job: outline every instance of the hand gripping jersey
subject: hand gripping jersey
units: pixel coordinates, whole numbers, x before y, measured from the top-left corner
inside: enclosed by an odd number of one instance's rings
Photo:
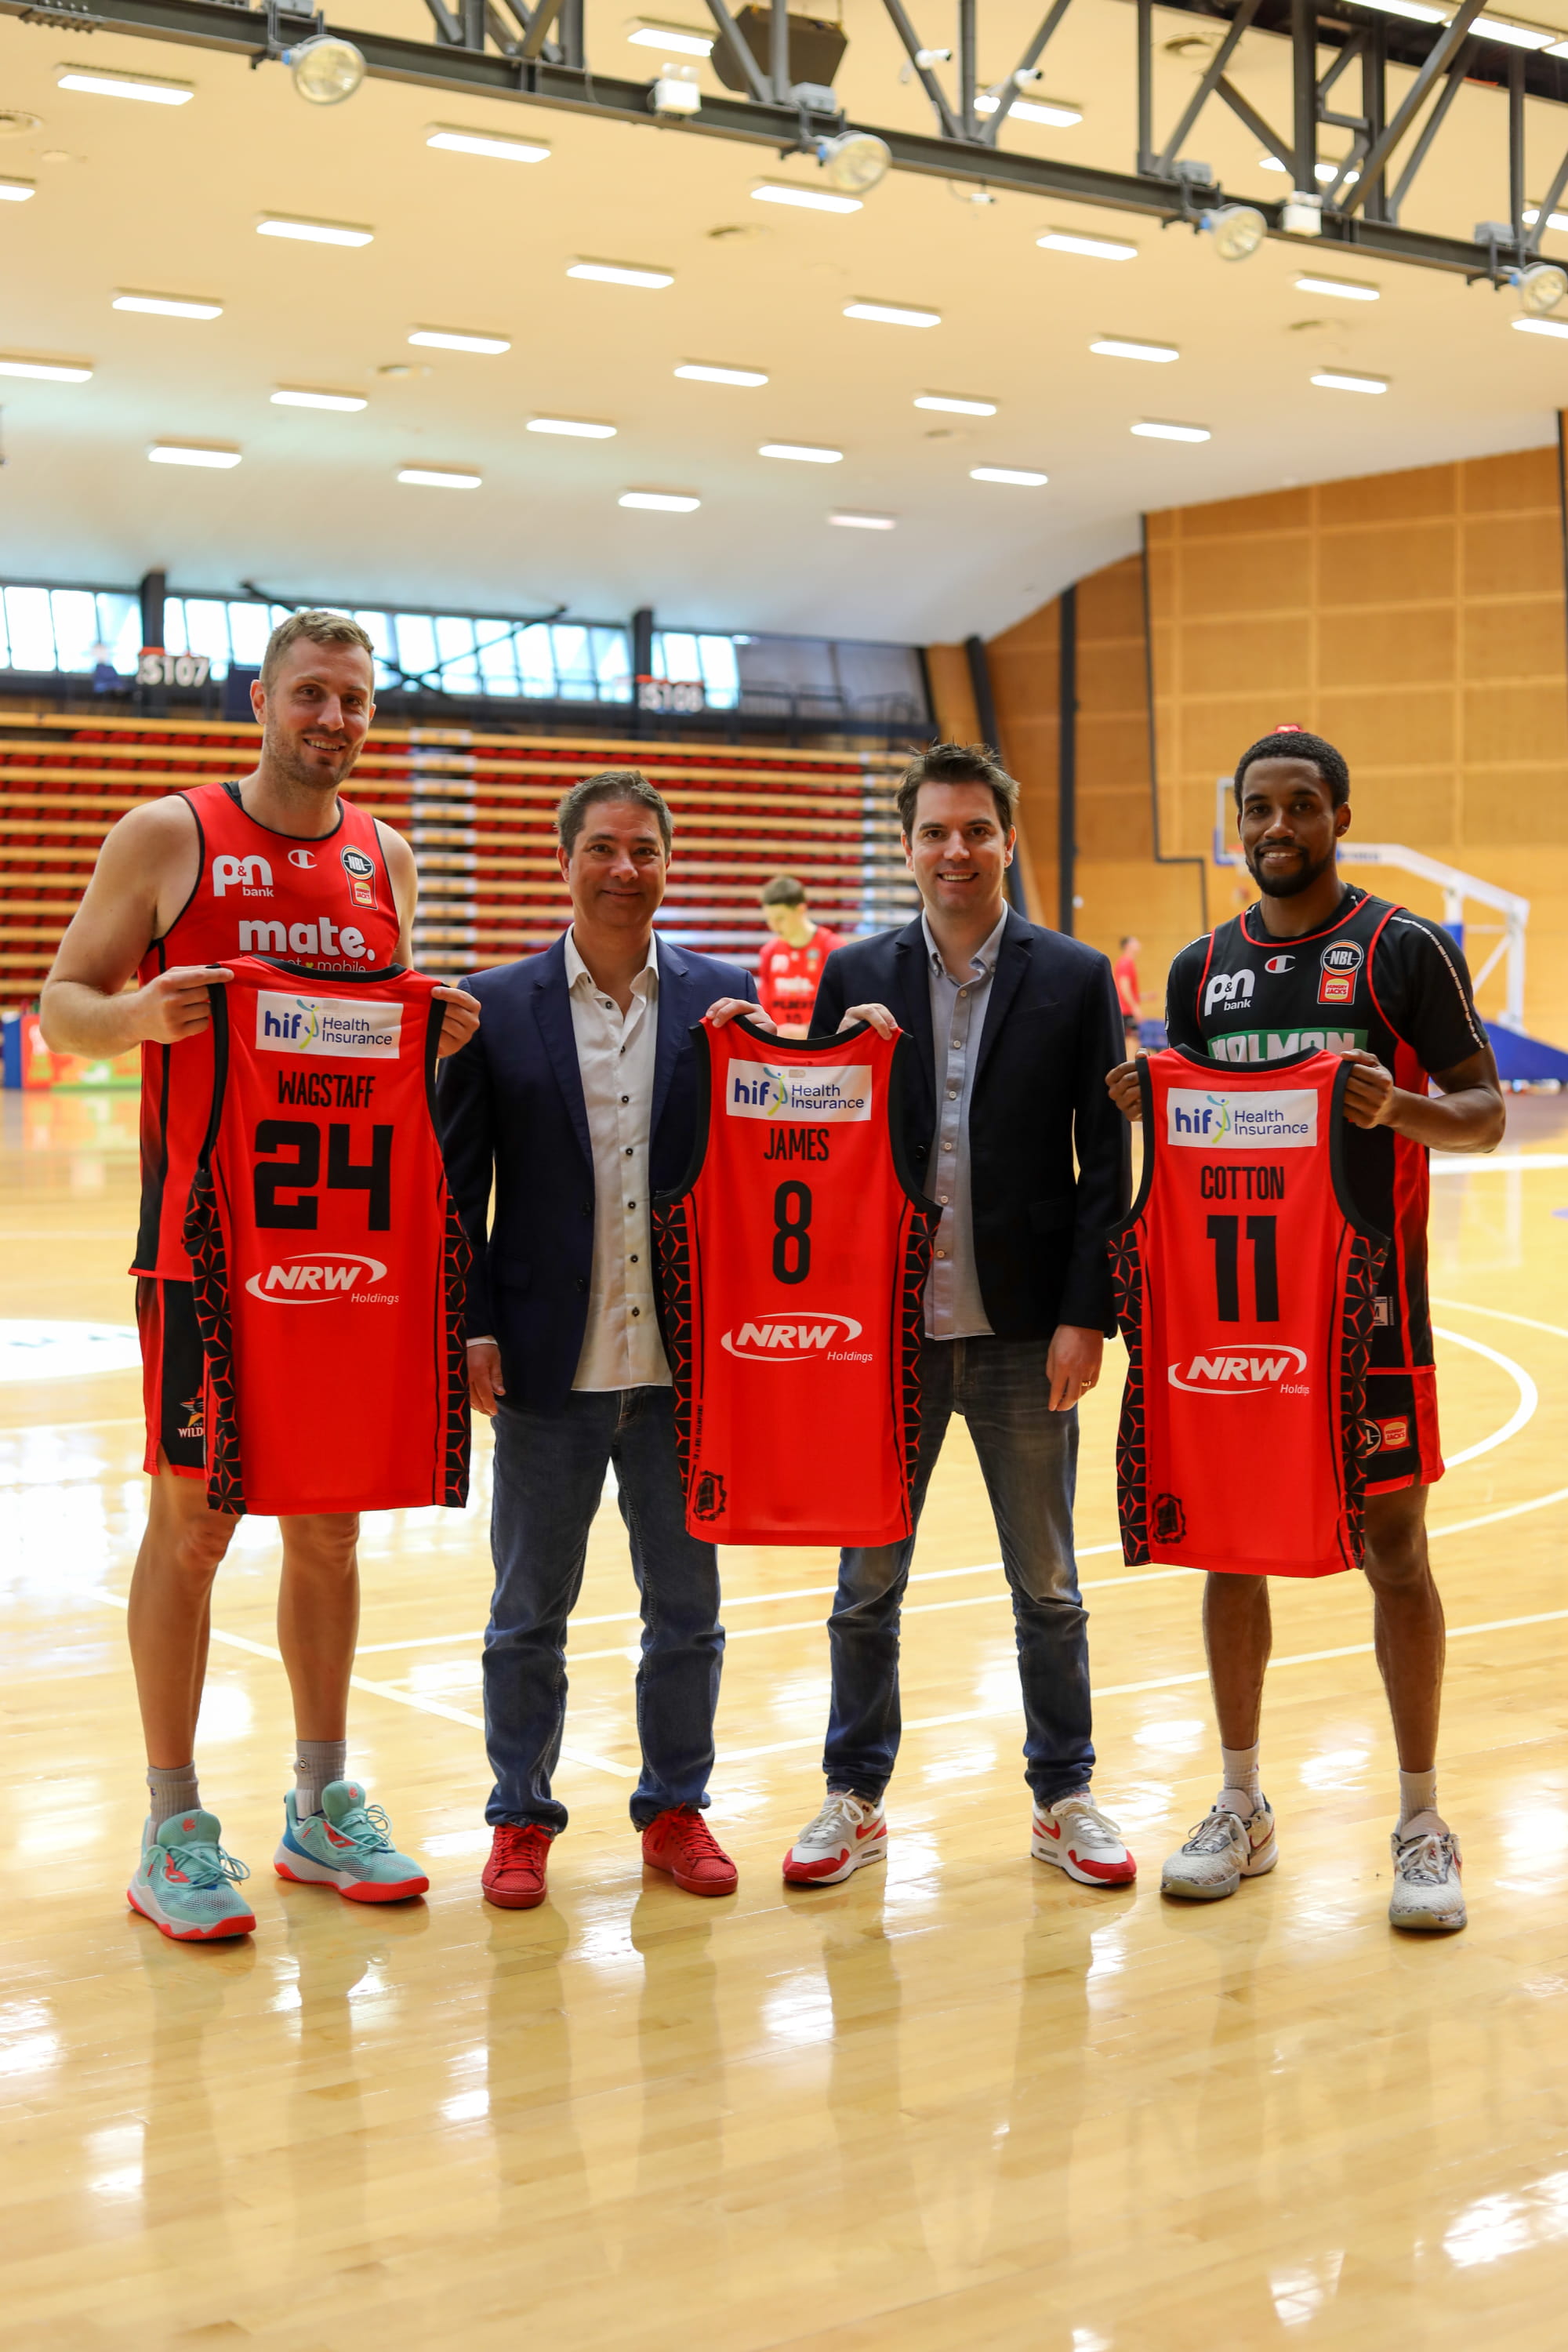
[[[433,1117],[434,1073],[442,1010],[434,979],[395,968],[329,980],[288,962],[230,957],[233,981],[214,990],[215,1073],[207,1128],[184,1226],[204,1349],[209,1503],[225,1513],[317,1513],[464,1503],[468,1485],[468,1412],[462,1311],[469,1253],[448,1195]]]
[[[867,1024],[815,1041],[777,1039],[740,1020],[693,1029],[700,1077],[695,1160],[682,1188],[654,1202],[664,1337],[675,1386],[677,1434],[689,1533],[721,1543],[883,1545],[910,1531],[910,1487],[919,1434],[919,1364],[923,1289],[939,1209],[923,1196],[903,1157],[900,1098],[908,1038],[882,1039]]]
[[[843,943],[839,937],[819,924],[804,947],[795,947],[778,936],[770,937],[759,952],[756,978],[759,996],[763,1008],[774,1022],[809,1027],[823,968],[829,954]]]
[[[1404,1090],[1425,1094],[1429,1072],[1449,1070],[1487,1045],[1462,952],[1444,928],[1351,885],[1323,931],[1291,940],[1268,934],[1256,905],[1184,950],[1171,968],[1167,1009],[1169,1039],[1228,1066],[1259,1067],[1311,1048],[1373,1051]],[[1384,1126],[1369,1130],[1352,1127],[1343,1138],[1349,1194],[1370,1224],[1390,1237],[1376,1302],[1368,1378],[1369,1494],[1432,1482],[1443,1475],[1426,1284],[1428,1181],[1426,1148]]]
[[[143,985],[172,966],[232,963],[237,955],[258,954],[289,958],[319,972],[362,972],[391,964],[399,940],[398,919],[375,822],[341,799],[337,830],[320,839],[303,840],[273,832],[247,815],[235,783],[213,782],[181,795],[195,820],[200,863],[191,897],[168,930],[148,949],[137,976]],[[142,1186],[141,1221],[132,1272],[188,1281],[192,1271],[183,1238],[184,1217],[210,1107],[214,1038],[210,1029],[174,1045],[143,1045],[141,1109]]]
[[[1311,1577],[1360,1566],[1363,1553],[1364,1376],[1384,1238],[1363,1222],[1346,1186],[1342,1100],[1351,1066],[1335,1054],[1309,1050],[1264,1069],[1215,1070],[1201,1056],[1177,1048],[1140,1061],[1145,1160],[1139,1196],[1110,1247],[1129,1366],[1119,1433],[1118,1485],[1124,1559],[1131,1565],[1156,1559],[1206,1570]]]

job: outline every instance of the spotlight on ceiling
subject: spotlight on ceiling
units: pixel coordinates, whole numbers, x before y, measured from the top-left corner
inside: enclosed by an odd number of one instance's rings
[[[282,62],[290,68],[296,91],[310,103],[321,106],[336,104],[354,95],[363,81],[367,68],[363,55],[354,44],[340,37],[328,34],[316,37],[284,51]]]
[[[816,155],[830,185],[846,195],[863,195],[879,184],[890,167],[891,154],[887,142],[869,132],[850,131],[817,142]]]
[[[1521,309],[1527,317],[1540,317],[1556,309],[1568,294],[1568,271],[1554,264],[1540,263],[1524,269],[1511,272],[1510,281],[1517,291]]]
[[[1214,237],[1215,254],[1226,262],[1248,259],[1266,238],[1268,225],[1264,215],[1254,206],[1236,203],[1204,212],[1200,216],[1199,226]]]

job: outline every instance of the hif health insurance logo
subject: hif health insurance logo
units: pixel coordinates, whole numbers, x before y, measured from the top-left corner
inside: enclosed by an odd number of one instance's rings
[[[321,1034],[320,1004],[311,1000],[296,998],[293,1011],[280,1013],[266,1011],[264,1014],[264,1035],[280,1038],[303,1049],[308,1048]]]
[[[1177,1133],[1195,1133],[1215,1142],[1232,1130],[1233,1116],[1228,1097],[1219,1094],[1210,1094],[1205,1099],[1205,1108],[1186,1111],[1178,1105],[1173,1107],[1174,1126]]]

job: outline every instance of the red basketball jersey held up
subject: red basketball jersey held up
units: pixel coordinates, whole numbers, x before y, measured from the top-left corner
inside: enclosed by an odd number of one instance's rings
[[[904,1162],[899,1101],[908,1038],[882,1039],[867,1024],[816,1041],[773,1038],[739,1019],[717,1029],[705,1021],[694,1030],[700,1081],[697,1148],[686,1185],[654,1202],[663,1326],[676,1391],[676,1421],[689,1532],[721,1543],[881,1545],[910,1532],[910,1486],[918,1438],[921,1304],[937,1211]]]
[[[175,965],[228,965],[244,954],[286,957],[317,972],[361,972],[393,963],[400,933],[397,913],[374,820],[342,800],[334,832],[310,841],[276,833],[247,815],[235,783],[211,782],[181,795],[194,820],[198,851],[197,877],[189,898],[165,934],[148,948],[138,974],[142,985]],[[182,1234],[185,1210],[209,1110],[213,1071],[212,1034],[209,1029],[173,1045],[147,1042],[142,1047],[141,1222],[132,1272],[188,1281],[192,1271]]]
[[[1384,1237],[1362,1223],[1345,1182],[1343,1093],[1352,1065],[1328,1052],[1310,1051],[1258,1069],[1224,1068],[1180,1048],[1142,1059],[1144,1176],[1126,1224],[1110,1239],[1120,1321],[1130,1356],[1117,1453],[1123,1554],[1130,1565],[1157,1559],[1200,1569],[1310,1578],[1360,1566],[1363,1553],[1364,1380]]]
[[[231,957],[232,982],[215,992],[214,1076],[208,1128],[184,1223],[205,1353],[209,1502],[216,1510],[290,1515],[464,1503],[468,1484],[468,1414],[462,1309],[468,1251],[448,1194],[433,1117],[434,1072],[442,1013],[434,979],[397,969],[326,979],[293,964]]]

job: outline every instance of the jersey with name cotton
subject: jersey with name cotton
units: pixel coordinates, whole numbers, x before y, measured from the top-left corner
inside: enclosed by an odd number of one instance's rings
[[[468,1250],[447,1192],[434,1118],[434,1076],[443,1010],[435,979],[396,968],[326,980],[299,965],[233,958],[233,981],[215,994],[214,1083],[185,1229],[203,1344],[209,1503],[222,1512],[318,1513],[463,1504],[468,1485],[468,1410],[462,1317]]]
[[[1403,1089],[1425,1096],[1429,1073],[1451,1069],[1487,1045],[1462,951],[1451,934],[1436,923],[1350,885],[1326,929],[1299,939],[1277,939],[1266,931],[1257,905],[1183,950],[1171,968],[1167,996],[1168,1040],[1233,1068],[1274,1064],[1307,1049],[1373,1051]],[[1369,1373],[1368,1425],[1378,1433],[1368,1472],[1371,1494],[1434,1481],[1443,1475],[1426,1277],[1429,1181],[1426,1148],[1384,1125],[1368,1130],[1352,1126],[1343,1140],[1348,1185],[1361,1214],[1390,1241],[1376,1302]]]
[[[1120,1321],[1129,1357],[1118,1441],[1118,1489],[1124,1558],[1130,1565],[1157,1560],[1212,1570],[1312,1578],[1361,1565],[1365,1479],[1364,1376],[1384,1236],[1365,1223],[1349,1192],[1342,1100],[1352,1066],[1331,1053],[1309,1049],[1266,1069],[1215,1070],[1203,1055],[1174,1048],[1139,1060],[1144,1156],[1141,1192],[1110,1244]]]
[[[198,854],[197,878],[188,899],[166,932],[149,946],[137,975],[142,986],[173,966],[231,964],[237,955],[279,956],[320,972],[357,972],[391,964],[399,940],[397,912],[374,820],[341,799],[337,827],[327,836],[304,840],[272,831],[247,814],[237,783],[214,782],[180,795],[194,819]],[[132,1273],[190,1280],[182,1227],[210,1104],[213,1066],[211,1029],[173,1045],[143,1044],[141,1108],[142,1207]]]
[[[663,1331],[674,1382],[677,1436],[689,1533],[721,1543],[884,1545],[911,1530],[910,1488],[919,1436],[919,1371],[923,1291],[939,1209],[923,1195],[904,1155],[900,1105],[910,1044],[901,1032],[886,1041],[867,1024],[813,1041],[775,1038],[739,1019],[693,1029],[700,1087],[694,1160],[683,1186],[654,1202]]]

